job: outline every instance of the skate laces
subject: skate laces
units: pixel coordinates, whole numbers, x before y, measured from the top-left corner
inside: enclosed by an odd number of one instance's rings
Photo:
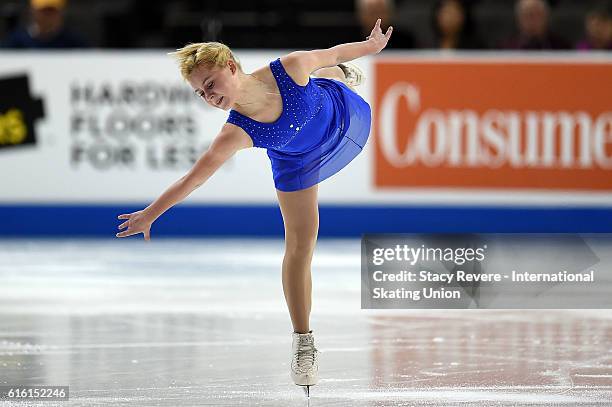
[[[313,368],[315,364],[316,354],[319,352],[314,345],[314,341],[312,336],[299,336],[298,339],[298,346],[296,354],[294,356],[294,366],[296,366],[296,371],[299,373],[305,372]]]

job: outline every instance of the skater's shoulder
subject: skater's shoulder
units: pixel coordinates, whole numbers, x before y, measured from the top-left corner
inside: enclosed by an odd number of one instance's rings
[[[280,57],[270,63],[270,66],[277,64],[278,68],[285,71],[292,81],[299,86],[303,87],[308,85],[310,77],[310,71],[304,69],[303,62],[305,51],[295,51]]]
[[[214,145],[217,150],[236,151],[242,149],[253,147],[255,146],[252,137],[240,126],[230,119],[229,121],[224,124],[219,132],[214,139],[212,145]]]
[[[300,59],[294,55],[295,52],[274,59],[267,64],[258,68],[250,74],[267,84],[276,84],[278,79],[286,74],[296,85],[303,87],[307,85],[309,81],[309,73],[304,71],[299,64]]]

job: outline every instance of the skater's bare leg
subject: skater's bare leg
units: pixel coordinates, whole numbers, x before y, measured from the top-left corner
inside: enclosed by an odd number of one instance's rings
[[[311,74],[312,76],[325,78],[336,79],[344,82],[346,78],[345,77],[344,73],[341,68],[337,66],[332,66],[334,67],[329,67],[321,68],[315,71]]]
[[[317,197],[318,184],[306,189],[290,192],[277,191],[277,193],[285,227],[285,254],[282,267],[282,280],[284,293],[292,321],[294,332],[303,333],[309,332],[309,319],[311,308],[312,282],[311,277],[311,263],[318,233],[319,222]]]
[[[355,89],[347,83],[345,75],[342,69],[337,66],[329,67],[321,68],[316,71],[312,73],[312,76],[316,77],[332,79],[338,80],[346,84],[351,90],[355,91]]]

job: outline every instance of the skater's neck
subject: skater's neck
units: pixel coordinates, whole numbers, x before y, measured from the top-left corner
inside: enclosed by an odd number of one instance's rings
[[[270,90],[265,83],[265,82],[253,74],[246,74],[239,71],[238,82],[238,96],[232,108],[241,112],[247,115],[259,111],[265,104],[268,95],[271,94],[278,95],[278,93],[270,92]]]

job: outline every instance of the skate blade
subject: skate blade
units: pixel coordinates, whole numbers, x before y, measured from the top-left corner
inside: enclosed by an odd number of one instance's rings
[[[310,385],[301,385],[301,387],[302,387],[307,398],[309,398],[310,397],[309,392]]]

